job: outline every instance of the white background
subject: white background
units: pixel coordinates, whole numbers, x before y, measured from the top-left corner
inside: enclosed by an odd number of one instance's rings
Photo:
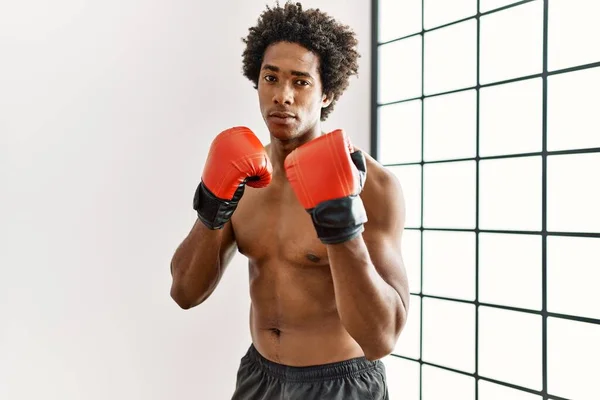
[[[0,2],[0,399],[90,400],[121,399],[228,399],[232,393],[238,364],[250,343],[248,328],[248,276],[244,257],[235,258],[217,291],[203,306],[184,312],[169,298],[171,255],[194,223],[192,200],[211,140],[220,131],[234,125],[248,125],[266,142],[268,137],[251,83],[241,75],[242,38],[268,2],[264,0],[178,1],[154,0],[63,0],[51,1],[22,0]],[[358,146],[369,149],[370,71],[370,2],[359,0],[304,1],[305,8],[317,6],[354,28],[360,41],[360,71],[324,126],[327,130],[344,127]]]

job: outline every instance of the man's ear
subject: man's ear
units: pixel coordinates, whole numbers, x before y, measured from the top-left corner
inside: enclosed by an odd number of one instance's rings
[[[322,96],[322,108],[327,108],[332,102],[334,98],[334,95],[332,94],[325,94],[325,92]]]

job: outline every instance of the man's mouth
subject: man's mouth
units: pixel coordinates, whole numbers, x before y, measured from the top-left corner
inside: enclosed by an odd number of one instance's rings
[[[287,112],[271,112],[269,115],[269,119],[273,122],[277,124],[285,124],[283,125],[291,124],[295,119],[295,115],[291,113]]]
[[[282,118],[293,118],[296,116],[293,114],[288,112],[284,112],[274,111],[276,112],[272,112],[268,115],[271,117]]]

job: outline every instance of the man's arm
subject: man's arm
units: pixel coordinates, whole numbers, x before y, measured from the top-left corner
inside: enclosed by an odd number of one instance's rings
[[[332,273],[338,312],[342,322],[348,332],[361,346],[368,359],[379,359],[391,353],[406,322],[409,305],[409,290],[407,277],[401,254],[401,238],[404,226],[405,215],[404,200],[401,187],[395,176],[372,163],[369,167],[371,171],[371,179],[367,179],[362,196],[369,220],[366,224],[364,233],[344,243],[327,245],[327,249]]]
[[[185,309],[197,306],[209,297],[217,285],[236,248],[234,234],[230,220],[244,192],[246,185],[259,188],[267,186],[271,182],[272,168],[265,149],[260,141],[251,130],[245,127],[234,127],[219,133],[212,142],[202,175],[202,179],[195,192],[193,206],[197,213],[198,217],[191,231],[175,252],[171,262],[171,271],[173,279],[171,290],[171,296],[179,306]]]
[[[172,284],[170,294],[174,301],[183,309],[188,309],[199,305],[211,295],[222,277],[236,250],[236,245],[231,222],[227,222],[222,229],[212,230],[207,228],[199,219],[195,224],[187,236],[174,253],[171,263]]]
[[[310,141],[296,149],[286,157],[285,164],[287,178],[299,201],[311,216],[318,237],[327,247],[338,311],[342,322],[348,332],[359,343],[368,359],[378,359],[391,352],[406,321],[409,295],[406,273],[402,262],[400,241],[404,226],[404,202],[401,187],[395,176],[361,151],[356,150],[343,130],[339,129]]]

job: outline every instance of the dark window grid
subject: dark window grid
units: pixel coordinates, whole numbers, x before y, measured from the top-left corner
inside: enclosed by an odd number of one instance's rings
[[[522,5],[528,3],[532,2],[537,0],[524,0],[511,4],[481,13],[477,12],[477,14],[468,16],[467,17],[427,29],[424,28],[424,24],[422,24],[422,30],[408,35],[393,39],[384,42],[380,42],[376,39],[376,45],[379,46],[415,37],[430,32],[444,28],[464,22],[474,18],[481,18],[479,17],[492,14]],[[424,10],[423,8],[422,16],[422,20],[424,21]],[[477,7],[479,11],[479,3]],[[378,26],[378,20],[377,23]]]
[[[372,0],[372,64],[371,149],[373,156],[377,159],[378,141],[378,108],[382,106],[464,91],[475,89],[477,94],[476,158],[473,158],[387,165],[392,166],[476,160],[476,226],[475,230],[461,229],[430,229],[435,230],[505,233],[537,234],[542,236],[542,311],[537,311],[479,302],[478,276],[479,272],[478,253],[478,235],[476,235],[476,298],[475,302],[422,294],[423,282],[423,231],[423,203],[421,207],[421,228],[411,228],[421,230],[421,285],[419,293],[413,293],[423,298],[434,298],[450,301],[460,301],[475,305],[476,314],[475,361],[475,373],[471,374],[423,361],[422,356],[423,342],[422,338],[423,308],[421,306],[420,324],[421,328],[420,347],[420,358],[416,360],[411,358],[392,354],[397,357],[420,362],[420,393],[422,397],[422,365],[431,365],[475,378],[475,399],[478,400],[478,383],[479,379],[539,395],[544,399],[567,400],[548,393],[547,364],[547,318],[552,317],[596,324],[600,324],[600,320],[578,316],[547,312],[547,236],[562,236],[600,237],[600,233],[554,232],[547,232],[547,157],[553,155],[576,154],[600,152],[600,148],[566,150],[547,152],[547,81],[549,76],[591,68],[600,67],[600,62],[592,63],[548,72],[548,0],[543,0],[543,73],[480,85],[479,81],[480,65],[480,17],[528,3],[535,0],[528,0],[515,3],[483,13],[479,12],[481,6],[477,0],[477,15],[439,26],[428,30],[424,29],[424,1],[422,1],[422,31],[408,36],[382,43],[378,43],[378,0]],[[378,46],[408,38],[469,20],[476,17],[477,23],[477,86],[392,102],[378,104]],[[542,362],[543,368],[542,379],[543,389],[539,391],[484,377],[478,376],[478,311],[480,305],[518,312],[534,313],[542,316]],[[478,226],[479,216],[479,160],[518,157],[525,156],[542,156],[542,231],[514,231],[480,230]],[[481,88],[510,83],[535,78],[543,78],[543,91],[542,148],[542,152],[483,157],[479,157],[479,94]],[[424,39],[422,41],[422,94],[424,94]],[[421,130],[424,126],[424,104],[422,100]],[[421,174],[421,203],[423,200],[423,174]],[[424,159],[424,146],[422,133],[421,159]]]

